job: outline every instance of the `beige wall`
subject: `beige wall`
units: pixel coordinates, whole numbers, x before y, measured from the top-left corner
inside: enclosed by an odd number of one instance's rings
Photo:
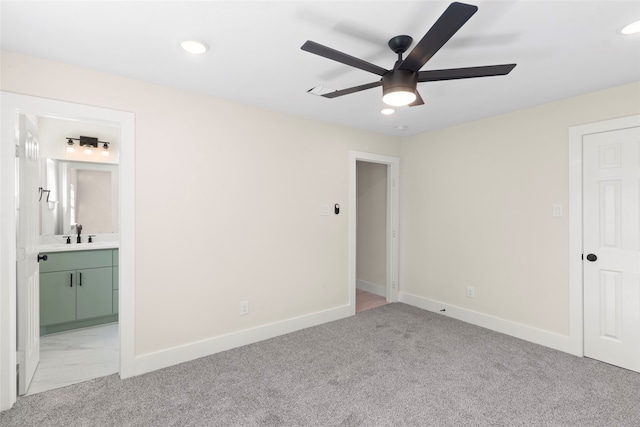
[[[640,113],[640,83],[635,83],[403,139],[401,157],[401,243],[400,291],[560,334],[569,333],[568,234],[568,127],[576,125]],[[562,204],[565,210],[562,218],[551,217],[553,204]],[[476,299],[466,298],[466,286],[475,286]]]
[[[400,147],[396,139],[263,110],[125,78],[2,51],[1,90],[134,112],[136,125],[136,332],[135,353],[140,355],[310,313],[348,304],[348,153],[351,149],[398,156]],[[321,205],[339,203],[343,208],[340,215],[321,216]],[[239,317],[239,301],[250,301],[250,315]]]
[[[396,138],[330,125],[9,52],[2,52],[0,88],[5,91],[135,112],[136,125],[136,354],[139,355],[348,304],[348,184],[348,150],[358,150],[401,157],[400,291],[443,302],[553,332],[568,334],[568,126],[640,113],[640,84],[628,85],[403,139],[400,147]],[[321,205],[341,204],[341,215],[320,216]],[[239,317],[239,301],[249,300],[251,314]],[[552,205],[563,204],[565,217],[552,218]],[[476,299],[464,296],[467,285],[476,286]]]
[[[386,234],[387,182],[387,165],[367,162],[357,162],[357,280],[384,287],[386,283]]]

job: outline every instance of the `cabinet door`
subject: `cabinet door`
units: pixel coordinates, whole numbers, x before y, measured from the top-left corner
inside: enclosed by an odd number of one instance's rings
[[[59,271],[61,272],[40,273],[40,322],[41,326],[56,324],[76,320],[76,271]]]
[[[100,268],[86,269],[78,270],[77,285],[77,312],[76,319],[79,320],[107,315],[112,314],[112,301],[113,297],[112,280],[112,267],[102,267]]]

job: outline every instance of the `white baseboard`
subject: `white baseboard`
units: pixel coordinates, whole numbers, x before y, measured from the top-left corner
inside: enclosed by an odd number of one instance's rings
[[[362,280],[358,279],[356,282],[356,288],[362,290],[381,296],[386,298],[386,289],[385,285],[375,284]]]
[[[341,307],[281,321],[217,337],[134,357],[134,375],[139,375],[193,360],[227,350],[250,344],[310,327],[337,320],[350,316],[350,305]]]
[[[575,341],[568,336],[562,335],[492,316],[418,296],[400,291],[399,296],[399,301],[410,305],[472,324],[521,339],[571,354],[578,356],[582,356],[580,350],[576,348]]]

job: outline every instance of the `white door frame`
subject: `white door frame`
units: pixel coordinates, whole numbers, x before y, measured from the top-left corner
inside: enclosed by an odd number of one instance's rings
[[[386,235],[386,297],[388,302],[398,302],[399,270],[398,254],[399,216],[399,175],[400,159],[397,157],[350,150],[349,155],[349,280],[349,304],[350,314],[354,315],[356,311],[357,253],[357,172],[356,167],[357,161],[362,161],[387,165],[387,212]]]
[[[61,118],[98,124],[119,126],[121,131],[119,192],[120,196],[120,258],[119,327],[120,349],[120,378],[126,378],[134,375],[135,286],[135,122],[133,113],[4,92],[0,93],[2,127],[0,137],[0,359],[0,410],[9,409],[17,400],[16,365],[16,307],[16,206],[15,193],[16,183],[15,130],[19,114],[31,114],[36,116]]]
[[[583,146],[582,142],[585,135],[610,131],[640,126],[640,115],[635,115],[591,123],[583,125],[569,127],[569,299],[570,327],[569,336],[571,353],[580,356],[584,356],[583,339],[583,318],[584,314],[583,307],[583,211],[582,207],[583,195]]]

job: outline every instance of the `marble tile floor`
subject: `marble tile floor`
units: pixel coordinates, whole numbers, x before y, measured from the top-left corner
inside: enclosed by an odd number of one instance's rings
[[[119,354],[118,323],[111,324],[48,335],[41,337],[40,350],[40,361],[31,384],[26,395],[38,393],[104,376],[119,372]]]

